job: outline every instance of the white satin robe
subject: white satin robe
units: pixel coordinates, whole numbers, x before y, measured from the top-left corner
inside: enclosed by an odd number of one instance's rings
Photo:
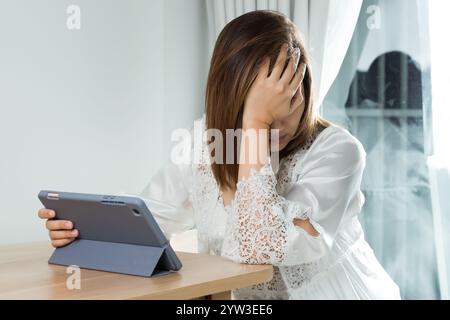
[[[372,250],[365,240],[363,231],[357,217],[363,207],[364,199],[360,187],[365,161],[365,152],[360,142],[347,131],[333,124],[316,135],[307,146],[284,158],[275,174],[270,164],[257,171],[253,171],[249,178],[238,183],[236,195],[232,205],[224,207],[220,192],[207,162],[177,165],[169,163],[154,176],[141,195],[146,201],[161,227],[168,236],[197,228],[199,252],[224,256],[238,263],[271,264],[275,267],[272,281],[250,287],[233,290],[234,299],[400,299],[399,289],[377,260]],[[316,238],[292,223],[293,218],[304,219],[308,218],[320,235]]]

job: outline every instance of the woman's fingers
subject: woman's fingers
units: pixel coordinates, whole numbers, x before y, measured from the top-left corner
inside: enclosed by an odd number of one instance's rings
[[[52,246],[56,247],[54,248],[61,247],[67,245],[73,241],[74,241],[74,238],[65,238],[67,239],[52,240]]]
[[[47,229],[51,231],[56,230],[69,230],[73,229],[73,225],[71,221],[59,220],[48,220],[46,223],[46,225]]]
[[[61,247],[66,245],[72,242],[79,234],[78,230],[73,229],[73,224],[71,221],[61,220],[52,220],[57,216],[54,210],[42,208],[38,212],[39,218],[43,219],[47,219],[46,223],[46,227],[49,231],[49,235],[52,241],[52,245],[55,247]]]
[[[291,88],[294,93],[298,90],[304,78],[306,71],[307,66],[306,65],[305,63],[302,64],[297,67],[299,68],[290,85]]]
[[[78,230],[74,229],[75,230],[70,230],[68,231],[64,230],[50,231],[49,234],[51,239],[54,240],[68,239],[72,238],[76,238],[78,235]]]
[[[44,219],[51,219],[55,217],[55,211],[50,209],[43,208],[39,210],[38,213],[39,218]]]
[[[257,77],[257,79],[263,80],[267,79],[269,71],[270,63],[270,58],[265,58],[262,63],[259,70]]]
[[[279,81],[284,68],[287,56],[288,45],[284,44],[281,48],[276,62],[271,74],[270,78],[275,81]]]
[[[286,86],[289,85],[293,78],[298,66],[300,58],[300,49],[296,48],[293,54],[290,59],[289,63],[280,80],[282,82],[286,84]]]

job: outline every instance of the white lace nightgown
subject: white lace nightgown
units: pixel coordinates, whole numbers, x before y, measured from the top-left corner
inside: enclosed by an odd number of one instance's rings
[[[249,178],[238,183],[235,198],[230,206],[224,207],[222,197],[207,160],[206,144],[203,144],[203,161],[199,164],[168,164],[154,176],[142,194],[163,230],[169,236],[191,229],[197,228],[199,252],[224,256],[236,262],[252,264],[271,264],[275,267],[272,281],[233,291],[233,298],[238,299],[400,299],[399,289],[379,263],[371,249],[364,239],[363,231],[357,216],[361,211],[364,201],[360,186],[365,160],[365,152],[359,141],[342,128],[333,125],[316,133],[309,143],[281,161],[279,169],[275,174],[270,164],[257,171],[253,170]],[[308,219],[320,235],[315,237],[293,224],[293,218]]]

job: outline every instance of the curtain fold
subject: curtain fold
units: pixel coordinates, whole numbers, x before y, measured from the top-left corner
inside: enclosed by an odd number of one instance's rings
[[[310,50],[312,57],[312,68],[314,74],[316,101],[320,105],[337,75],[350,43],[362,4],[362,0],[255,0],[206,0],[209,24],[211,31],[209,41],[209,56],[211,56],[217,36],[226,24],[235,18],[250,11],[259,10],[274,10],[284,13],[298,26],[304,37],[306,47]]]
[[[333,83],[339,71],[346,54],[354,32],[362,4],[362,0],[314,0],[309,2],[309,14],[308,18],[309,30],[309,45],[311,53],[316,88],[317,100],[320,106],[325,96]]]

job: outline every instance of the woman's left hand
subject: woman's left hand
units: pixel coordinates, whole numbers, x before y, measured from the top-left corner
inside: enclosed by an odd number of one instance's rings
[[[306,65],[299,66],[300,50],[296,51],[290,60],[286,69],[283,74],[288,49],[287,45],[283,45],[271,74],[272,75],[268,76],[269,71],[270,59],[266,58],[262,64],[255,80],[246,98],[243,118],[243,122],[258,123],[268,127],[277,119],[287,116],[291,110],[291,101],[301,84],[306,69]]]

